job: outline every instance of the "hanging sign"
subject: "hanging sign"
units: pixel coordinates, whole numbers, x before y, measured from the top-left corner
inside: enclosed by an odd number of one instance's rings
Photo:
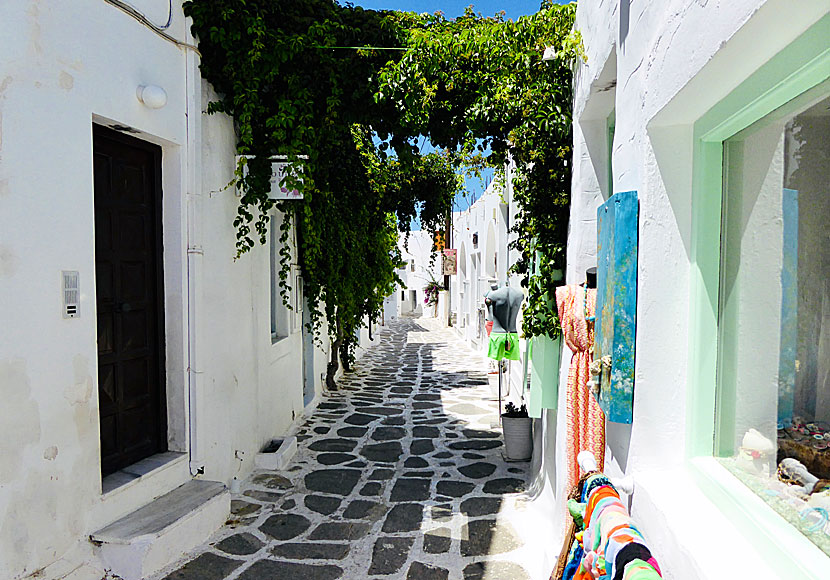
[[[444,277],[445,276],[457,275],[457,249],[444,249],[442,253],[442,269]]]
[[[274,156],[270,158],[272,162],[272,173],[270,181],[271,189],[268,195],[269,199],[277,201],[284,200],[300,200],[304,198],[302,192],[283,183],[288,173],[287,169],[289,165],[286,156]],[[243,167],[243,176],[247,176],[248,170],[247,162]],[[250,160],[253,156],[241,156]],[[307,156],[300,156],[300,159],[307,159]],[[299,182],[302,183],[302,178],[299,176]],[[241,194],[237,189],[237,195]],[[302,167],[299,172],[302,173]]]

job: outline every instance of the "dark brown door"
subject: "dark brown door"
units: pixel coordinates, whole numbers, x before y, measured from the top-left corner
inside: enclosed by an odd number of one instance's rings
[[[106,475],[166,449],[166,414],[165,397],[161,202],[161,150],[158,146],[94,125],[94,185],[98,364],[102,474]]]

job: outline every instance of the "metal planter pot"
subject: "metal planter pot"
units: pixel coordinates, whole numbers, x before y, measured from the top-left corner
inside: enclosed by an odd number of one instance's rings
[[[505,447],[505,455],[508,460],[527,460],[531,458],[532,454],[532,419],[528,417],[509,417],[502,415],[502,424]]]

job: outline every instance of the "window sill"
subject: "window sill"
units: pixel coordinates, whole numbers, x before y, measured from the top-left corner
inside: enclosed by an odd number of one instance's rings
[[[712,504],[731,521],[740,534],[752,544],[770,567],[782,577],[826,579],[830,558],[715,459],[711,457],[701,457],[689,460],[689,471],[694,483]]]

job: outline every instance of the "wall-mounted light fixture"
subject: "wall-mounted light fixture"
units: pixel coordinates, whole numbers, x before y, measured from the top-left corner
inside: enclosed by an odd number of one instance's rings
[[[137,87],[136,94],[139,101],[149,108],[154,109],[158,109],[164,107],[167,102],[167,93],[162,87],[155,85],[141,85]]]
[[[543,61],[551,61],[555,59],[557,55],[555,48],[550,46],[545,49],[542,58]]]

